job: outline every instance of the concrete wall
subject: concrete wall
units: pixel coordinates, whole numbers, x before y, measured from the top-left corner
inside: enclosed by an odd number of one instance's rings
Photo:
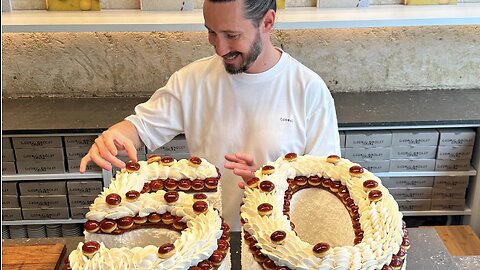
[[[214,53],[206,38],[206,32],[187,33],[10,33],[2,35],[2,88],[4,97],[43,96],[147,96],[163,85],[173,72],[194,60]],[[274,42],[323,77],[332,92],[424,90],[451,88],[456,89],[480,89],[480,26],[439,26],[427,27],[370,28],[366,29],[332,29],[289,31],[275,31],[273,37]]]

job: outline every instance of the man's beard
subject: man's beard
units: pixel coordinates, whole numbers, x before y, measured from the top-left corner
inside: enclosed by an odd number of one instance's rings
[[[249,50],[247,54],[243,54],[245,60],[244,61],[241,65],[240,67],[236,67],[235,65],[224,63],[226,71],[231,74],[236,74],[246,72],[256,60],[261,52],[262,50],[262,45],[259,32],[258,31],[254,41]],[[237,52],[239,51],[233,51],[235,52],[230,52],[226,55],[224,56],[231,56],[237,54],[241,54],[243,53]]]

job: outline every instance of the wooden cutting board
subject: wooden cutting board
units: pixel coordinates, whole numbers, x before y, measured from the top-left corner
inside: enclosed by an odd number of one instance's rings
[[[19,245],[9,246],[3,245],[2,250],[2,269],[15,270],[21,269],[24,270],[30,269],[41,270],[53,270],[58,269],[63,265],[62,260],[66,251],[65,244],[61,243],[55,244]]]

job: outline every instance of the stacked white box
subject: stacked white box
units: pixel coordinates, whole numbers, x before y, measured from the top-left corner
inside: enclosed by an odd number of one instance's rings
[[[405,130],[396,130],[392,132],[392,146],[437,146],[438,144],[439,132],[434,129],[420,129],[412,130],[409,129]]]
[[[431,209],[431,200],[429,199],[407,199],[403,200],[396,200],[397,203],[400,211],[427,211]]]
[[[469,176],[436,176],[434,180],[434,187],[439,188],[467,188],[469,183]]]
[[[465,208],[465,199],[432,199],[431,206],[431,210],[454,210],[463,211]]]
[[[435,170],[440,171],[462,171],[469,170],[471,166],[470,164],[473,151],[473,146],[475,142],[476,133],[473,129],[465,128],[459,129],[439,129],[440,136],[439,141],[439,150],[437,154],[437,161],[435,166]]]
[[[435,160],[433,159],[392,159],[390,162],[390,171],[399,172],[412,172],[429,171],[433,171],[435,167]]]
[[[53,136],[49,137],[12,137],[13,148],[15,149],[16,163],[17,170],[19,174],[42,174],[65,173],[65,169],[62,138],[59,136]]]
[[[20,207],[18,199],[18,196],[14,195],[3,195],[2,193],[2,208],[16,208]]]
[[[15,174],[17,173],[15,163],[15,156],[10,137],[3,137],[2,135],[2,175],[6,175]]]
[[[5,195],[13,195],[17,196],[18,194],[17,186],[17,182],[2,182],[2,196]]]
[[[371,172],[385,172],[389,171],[390,165],[390,150],[392,135],[390,131],[346,131],[345,147],[345,158],[357,163],[358,163]]]
[[[432,210],[465,210],[465,196],[469,182],[469,176],[437,176],[435,178],[432,203]]]
[[[432,197],[432,192],[433,188],[431,187],[409,187],[405,188],[389,188],[389,191],[392,196],[396,199],[402,200],[409,199],[415,200],[418,199],[431,199]]]
[[[20,198],[22,205],[22,214],[24,219],[68,219],[69,217],[68,205],[66,202],[66,181],[30,181],[28,182],[19,182]]]
[[[382,180],[383,185],[388,188],[393,188],[420,187],[433,187],[434,183],[434,178],[436,177],[430,176],[410,176],[406,177],[383,177]]]
[[[475,141],[476,133],[473,129],[469,128],[451,128],[449,129],[440,129],[438,130],[440,134],[439,143],[440,146],[444,146],[451,145],[449,146],[470,145],[474,145]]]
[[[390,171],[395,172],[416,172],[433,171],[435,167],[435,160],[437,149],[439,134],[437,130],[433,129],[422,129],[412,130],[408,129],[406,130],[396,130],[392,131],[392,143],[390,167]],[[412,176],[408,177],[390,177],[387,186],[397,199],[400,209],[407,211],[425,211],[430,210],[434,180],[434,176]]]
[[[461,145],[457,146],[439,146],[438,149],[436,158],[438,159],[445,160],[469,160],[472,158],[473,150],[473,145]]]
[[[437,150],[437,146],[393,146],[391,150],[391,156],[390,154],[391,159],[435,159]]]
[[[22,220],[22,215],[21,208],[17,207],[19,208],[2,208],[2,221],[7,221]]]
[[[36,196],[32,195],[21,195],[20,198],[22,208],[39,208],[43,209],[48,208],[68,208],[67,197],[66,195],[44,195],[46,196],[40,195]]]
[[[18,197],[17,182],[2,182],[2,220],[8,221],[13,220],[22,220],[21,209],[18,202]]]
[[[78,219],[85,219],[85,214],[89,211],[89,207],[93,202],[97,196],[102,191],[103,187],[103,183],[101,179],[95,180],[73,180],[67,181],[67,188],[70,211],[71,218]]]
[[[437,130],[427,129],[420,129],[418,130],[396,130],[392,132],[392,141],[391,162],[390,171],[434,171],[435,159],[439,134]]]

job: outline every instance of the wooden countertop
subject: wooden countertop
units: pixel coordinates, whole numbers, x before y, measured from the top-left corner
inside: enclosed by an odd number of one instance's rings
[[[476,234],[473,230],[469,225],[461,225],[457,226],[434,226],[435,229],[440,238],[452,256],[480,256],[480,240]]]

